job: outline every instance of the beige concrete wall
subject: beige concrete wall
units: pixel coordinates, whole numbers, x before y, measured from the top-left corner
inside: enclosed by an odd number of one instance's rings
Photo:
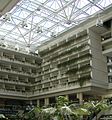
[[[91,30],[89,30],[90,43],[92,56],[92,68],[93,66],[92,71],[92,75],[93,81],[96,81],[99,85],[101,82],[101,85],[103,81],[104,85],[101,87],[105,86],[106,83],[107,85],[108,80],[107,67],[106,57],[102,55],[102,50],[101,39],[100,35],[96,33]]]

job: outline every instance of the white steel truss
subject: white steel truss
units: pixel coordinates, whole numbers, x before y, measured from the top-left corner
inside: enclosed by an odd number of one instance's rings
[[[11,43],[33,48],[35,48],[40,45],[44,42],[49,40],[51,37],[55,37],[59,34],[65,30],[69,29],[71,27],[79,24],[90,17],[96,12],[105,10],[106,7],[112,5],[112,0],[21,0],[11,11],[0,18],[0,39]]]

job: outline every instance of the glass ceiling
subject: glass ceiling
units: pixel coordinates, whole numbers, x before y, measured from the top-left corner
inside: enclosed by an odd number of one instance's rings
[[[82,22],[93,15],[96,12],[105,10],[106,7],[112,5],[112,0],[21,0],[11,11],[0,18],[0,40],[5,43],[12,44],[12,42],[15,46],[20,45],[18,46],[23,46],[30,47],[35,49],[36,47],[40,45],[44,42],[50,40],[50,38],[56,37],[57,35],[73,26],[80,24]]]

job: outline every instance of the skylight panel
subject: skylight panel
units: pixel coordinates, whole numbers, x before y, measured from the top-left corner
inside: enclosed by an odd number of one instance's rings
[[[79,0],[78,3],[77,7],[80,8],[82,8],[88,4],[89,4],[89,1],[87,0]]]
[[[23,37],[19,37],[19,40],[17,39],[18,42],[22,42],[23,46],[25,45],[26,47],[26,43]]]
[[[61,5],[59,2],[59,0],[53,0],[49,2],[46,4],[46,5],[51,8],[55,10],[55,11],[59,9]]]
[[[15,16],[19,16],[21,14],[22,10],[20,7],[15,9],[17,10],[12,14]],[[12,12],[11,11],[11,13],[12,13]]]
[[[87,12],[90,16],[91,15],[95,13],[101,9],[97,8],[99,7],[93,6],[91,8],[86,11],[86,14]]]
[[[27,33],[26,32],[26,29],[22,28],[19,28],[19,31],[23,34]]]
[[[14,33],[19,35],[20,33],[18,29],[17,28],[13,30],[13,34]]]
[[[41,12],[40,16],[41,15],[43,18],[47,17],[45,18],[49,17],[50,14],[45,12]]]
[[[33,44],[41,44],[45,39],[46,41],[46,37],[42,36],[43,37],[38,37],[38,42],[37,39],[35,39],[30,43]]]
[[[47,35],[49,37],[51,37],[51,32],[47,32],[46,36]]]
[[[49,28],[54,25],[53,23],[49,21],[46,21],[42,23],[41,26],[43,26],[45,28]]]
[[[19,15],[20,18],[26,18],[30,13],[26,11],[22,10]]]
[[[52,0],[50,0],[46,5],[48,7],[53,8],[51,7],[55,5],[52,4],[55,4],[55,0],[50,1]],[[53,9],[55,9],[54,7]]]
[[[39,43],[44,42],[42,41],[46,39],[46,37],[41,37],[37,39],[39,40],[37,42],[37,40],[32,43],[34,44],[35,43]]]
[[[22,3],[21,8],[26,8],[30,7],[30,4],[28,3],[24,4],[23,5]]]
[[[57,35],[65,30],[82,22],[88,18],[92,15],[105,7],[110,6],[108,5],[112,4],[112,0],[21,0],[9,13],[11,18],[9,20],[3,19],[4,16],[0,18],[0,35],[5,35],[5,38],[13,39],[10,41],[21,41],[21,44],[27,46],[27,44],[34,44],[35,42],[35,46],[40,44],[48,40],[52,37],[53,32],[55,32]],[[25,24],[25,25],[23,24],[24,22]]]
[[[103,7],[105,7],[111,4],[112,4],[112,0],[104,0],[98,3]]]
[[[27,31],[22,28],[17,29],[17,28],[12,31],[12,32],[19,35],[22,35],[26,33],[26,32]]]
[[[37,7],[38,6],[31,2],[27,3],[29,4],[24,4],[20,7],[22,7],[28,10],[29,11],[34,11]]]
[[[0,20],[0,26],[1,26],[3,22]]]
[[[32,1],[39,2],[42,3],[43,3],[47,0],[29,0]]]
[[[64,30],[66,28],[59,26],[58,26],[56,30],[57,32],[58,33]]]
[[[37,35],[37,33],[35,32],[33,32],[32,36],[34,39]],[[33,41],[33,39],[30,40]]]
[[[12,30],[14,27],[15,26],[7,23],[4,23],[1,27],[1,28],[9,30]]]
[[[42,19],[42,18],[38,16],[34,16],[33,18],[33,22],[36,23],[40,22]],[[31,17],[26,20],[31,22],[32,21],[32,17]]]
[[[17,19],[14,15],[13,17],[13,21],[11,22],[16,25],[20,23],[22,21],[18,20],[18,17]]]
[[[67,7],[65,10],[66,14],[69,20],[69,16],[73,13],[70,12],[72,12],[72,8],[71,7]]]
[[[19,37],[18,34],[10,34],[9,36],[13,38],[13,39],[17,39]]]
[[[77,15],[76,20],[77,20],[81,19],[82,17],[82,19],[87,17],[87,15],[83,14],[82,14],[78,16]]]
[[[47,38],[45,37],[41,37],[39,40],[39,42],[44,40],[45,39]]]
[[[0,37],[2,34],[2,36],[6,35],[6,31],[4,32],[1,28],[0,30]]]

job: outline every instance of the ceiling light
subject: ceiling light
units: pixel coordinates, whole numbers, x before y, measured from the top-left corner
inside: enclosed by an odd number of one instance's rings
[[[70,25],[72,23],[71,20],[69,20],[65,23],[68,25]]]
[[[30,44],[27,44],[26,48],[25,49],[27,53],[30,53]]]
[[[8,47],[8,43],[5,41],[4,43],[3,41],[3,46],[6,47]]]
[[[22,28],[27,27],[28,27],[28,25],[26,21],[24,19],[21,23]]]
[[[17,43],[15,46],[15,50],[18,50],[19,52],[19,45]]]
[[[3,20],[8,21],[12,20],[11,19],[11,14],[10,13],[6,13],[3,18]]]
[[[57,38],[55,37],[57,36],[55,32],[51,32],[51,37]]]
[[[98,27],[102,27],[103,25],[103,21],[99,19],[97,19],[96,22],[96,26]]]
[[[4,38],[1,38],[1,40],[4,40]]]
[[[39,6],[36,10],[39,11],[41,10]]]
[[[38,50],[36,50],[35,53],[38,54]]]
[[[102,27],[103,25],[103,20],[101,19],[99,13],[96,21],[96,26],[98,27]]]
[[[38,26],[36,30],[37,33],[42,33],[43,31],[42,32],[42,27]]]

